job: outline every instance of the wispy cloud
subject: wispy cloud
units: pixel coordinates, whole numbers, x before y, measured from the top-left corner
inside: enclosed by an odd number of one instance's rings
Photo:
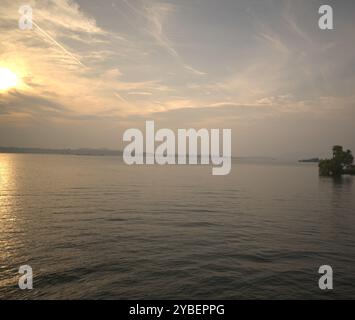
[[[147,30],[148,32],[162,48],[163,48],[187,71],[196,75],[201,76],[207,75],[207,73],[199,70],[186,63],[180,55],[175,48],[173,43],[168,37],[164,31],[164,23],[177,9],[176,5],[169,3],[150,1],[143,1],[140,8],[136,7],[126,0],[122,1],[135,13],[143,17],[147,22]]]

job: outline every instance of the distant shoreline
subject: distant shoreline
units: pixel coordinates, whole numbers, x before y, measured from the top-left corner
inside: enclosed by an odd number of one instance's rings
[[[302,159],[297,162],[304,163],[319,163],[320,161],[320,159],[318,158],[313,158],[309,159]]]
[[[42,154],[65,155],[74,155],[97,156],[122,156],[123,152],[119,150],[101,149],[91,149],[87,148],[73,149],[67,148],[69,149],[55,149],[33,148],[9,147],[0,147],[0,153],[24,154]]]
[[[28,154],[51,155],[63,155],[86,156],[116,156],[123,157],[123,152],[120,150],[105,149],[85,148],[72,149],[72,148],[55,149],[47,148],[35,148],[13,147],[0,147],[0,154]],[[295,159],[279,159],[274,157],[260,156],[239,156],[241,157],[232,156],[232,159],[242,161],[264,161],[275,162],[285,160],[294,162],[298,161]]]

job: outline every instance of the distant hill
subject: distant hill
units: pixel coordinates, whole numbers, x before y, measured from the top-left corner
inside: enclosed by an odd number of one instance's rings
[[[88,149],[84,148],[78,149],[55,149],[33,148],[7,147],[0,147],[0,153],[5,153],[28,154],[46,154],[69,155],[75,155],[98,156],[122,156],[122,151],[118,150],[100,149]]]

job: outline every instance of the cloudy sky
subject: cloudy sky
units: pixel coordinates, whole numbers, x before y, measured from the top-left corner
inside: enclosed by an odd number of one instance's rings
[[[333,144],[341,144],[355,151],[355,47],[353,42],[355,30],[355,2],[351,0],[324,1],[300,0],[126,0],[107,1],[81,0],[25,1],[33,7],[33,30],[22,30],[18,27],[19,7],[25,3],[21,0],[2,0],[0,7],[0,70],[7,70],[16,75],[16,84],[0,90],[0,145],[30,147],[104,147],[121,150],[123,130],[133,127],[143,128],[146,120],[155,120],[158,128],[233,128],[233,156],[324,156]],[[334,10],[334,30],[320,30],[318,26],[318,9],[323,4],[331,4]]]

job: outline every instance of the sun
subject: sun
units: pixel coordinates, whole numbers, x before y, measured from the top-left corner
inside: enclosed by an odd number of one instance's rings
[[[14,72],[7,68],[0,68],[0,91],[4,91],[12,88],[17,86],[19,81],[18,77]]]

